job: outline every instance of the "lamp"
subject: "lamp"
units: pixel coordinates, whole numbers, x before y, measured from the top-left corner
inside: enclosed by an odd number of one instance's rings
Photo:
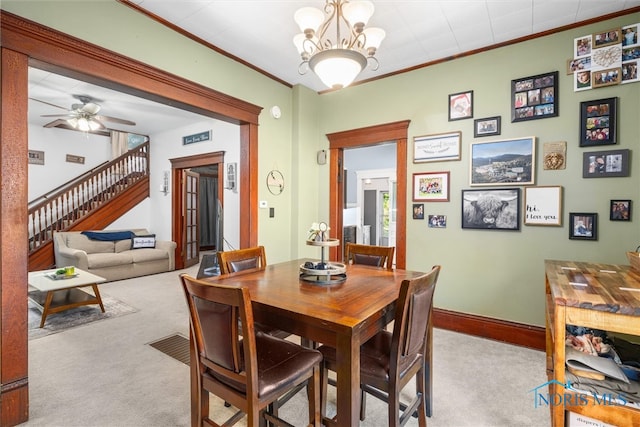
[[[94,120],[92,116],[88,114],[82,114],[78,116],[68,119],[67,118],[67,123],[71,126],[83,132],[91,132],[103,128],[102,124],[96,120]]]
[[[324,11],[311,7],[305,7],[300,9],[294,14],[294,18],[302,33],[295,36],[293,41],[302,59],[298,72],[303,75],[310,69],[319,77],[324,84],[333,89],[339,89],[350,85],[371,60],[374,64],[371,69],[377,70],[379,66],[375,54],[385,36],[384,30],[372,27],[364,29],[374,11],[374,5],[369,1],[325,0]],[[335,40],[333,36],[332,29],[335,29]]]

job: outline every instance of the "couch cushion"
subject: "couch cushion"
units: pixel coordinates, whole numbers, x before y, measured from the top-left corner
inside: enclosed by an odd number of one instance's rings
[[[120,240],[115,242],[115,253],[118,253],[130,250],[131,248],[132,240],[130,239],[126,239],[124,240]]]
[[[124,267],[129,264],[133,264],[133,258],[130,251],[119,253],[94,253],[87,257],[88,261],[88,265],[89,269],[105,268],[106,267],[122,266]]]
[[[84,235],[74,232],[70,232],[66,234],[66,243],[68,247],[85,251],[87,254],[102,253],[113,253],[115,245],[113,241],[103,241],[91,240]]]
[[[138,263],[168,259],[170,254],[165,250],[148,248],[144,248],[130,251],[134,263]]]

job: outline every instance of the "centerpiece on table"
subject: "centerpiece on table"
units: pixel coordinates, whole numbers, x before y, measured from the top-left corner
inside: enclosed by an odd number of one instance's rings
[[[326,261],[325,252],[325,248],[333,246],[339,246],[340,242],[338,239],[329,237],[328,231],[330,229],[326,223],[321,222],[319,223],[312,223],[306,243],[312,246],[319,246],[321,249],[321,258],[320,262],[307,261],[300,266],[300,279],[306,282],[321,285],[325,285],[341,283],[346,279],[346,266],[341,263]]]

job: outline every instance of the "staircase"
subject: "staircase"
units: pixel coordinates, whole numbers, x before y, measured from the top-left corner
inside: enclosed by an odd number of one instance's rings
[[[149,141],[111,161],[107,162],[31,202],[28,211],[29,260],[28,271],[47,269],[55,267],[52,236],[55,231],[102,229],[110,224],[143,200],[149,196]]]

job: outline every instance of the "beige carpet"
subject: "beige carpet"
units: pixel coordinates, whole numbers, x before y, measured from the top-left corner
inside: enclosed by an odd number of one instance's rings
[[[79,326],[29,342],[30,419],[24,426],[107,426],[111,427],[166,426],[190,426],[189,368],[183,363],[152,347],[150,343],[175,334],[188,336],[188,320],[185,302],[179,284],[178,271],[151,276],[103,284],[100,288],[102,295],[117,299],[138,310],[127,315]],[[430,427],[453,426],[548,426],[549,422],[548,408],[534,408],[533,389],[546,382],[544,353],[437,329],[434,333],[434,397],[433,416],[427,421]],[[306,415],[305,394],[299,394],[282,409],[281,414],[295,426],[303,425]],[[367,418],[361,426],[386,426],[386,405],[369,396],[367,403]],[[219,399],[211,398],[212,411],[219,421],[233,410],[225,407]],[[329,413],[335,410],[335,394],[331,388],[328,403]],[[195,276],[199,266],[195,266],[185,271]],[[417,419],[410,419],[407,426],[417,426]]]

